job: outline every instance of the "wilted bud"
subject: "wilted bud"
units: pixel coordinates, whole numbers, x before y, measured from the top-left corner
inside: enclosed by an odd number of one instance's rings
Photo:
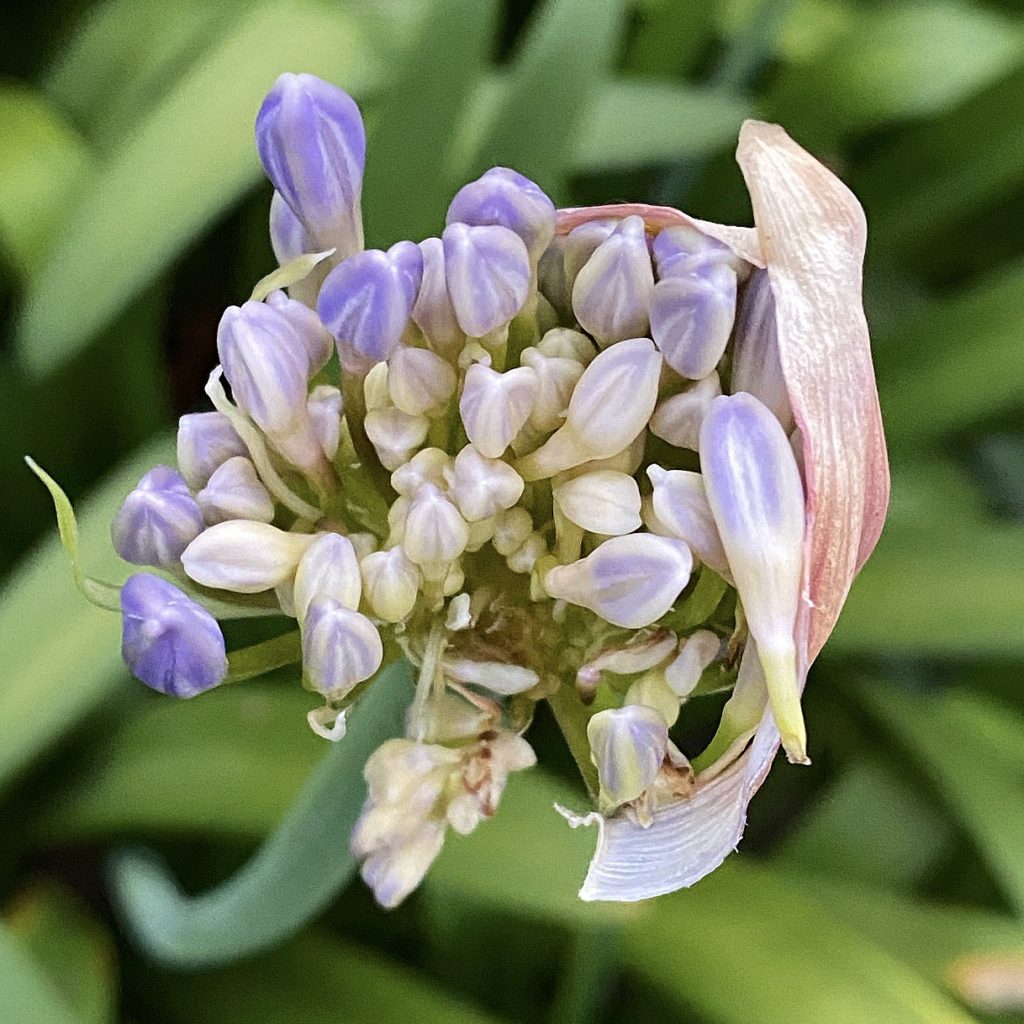
[[[609,814],[625,803],[638,799],[655,780],[668,751],[668,729],[663,715],[656,709],[642,705],[628,705],[599,712],[588,721],[587,734],[591,750],[591,760],[597,769],[600,786],[598,805],[602,813]]]
[[[316,596],[308,606],[302,632],[302,648],[304,673],[311,687],[333,701],[342,698],[356,685],[374,675],[380,667],[383,657],[383,646],[377,629],[367,617],[330,597]]]
[[[177,436],[177,462],[180,473],[190,488],[195,491],[204,487],[215,469],[233,456],[248,456],[248,450],[226,416],[219,412],[205,412],[184,415],[179,420]]]
[[[442,489],[446,486],[447,472],[453,461],[448,453],[438,448],[431,447],[420,451],[408,462],[396,469],[391,475],[391,485],[398,494],[404,496],[412,496],[423,484],[428,483]]]
[[[455,560],[465,551],[469,536],[469,530],[465,520],[456,507],[438,488],[430,484],[423,484],[412,498],[406,519],[403,546],[410,559],[418,565],[447,564]]]
[[[319,536],[309,545],[298,563],[293,586],[293,601],[296,619],[303,625],[312,601],[327,596],[350,610],[358,610],[362,589],[362,581],[359,562],[351,541],[346,537],[336,533],[326,533]]]
[[[650,421],[651,432],[675,447],[698,451],[700,428],[711,401],[722,393],[719,375],[713,370],[708,376],[687,387],[684,391],[667,399],[659,404]]]
[[[158,466],[145,474],[123,503],[112,523],[111,534],[114,548],[122,558],[134,564],[167,567],[175,565],[190,542],[200,533],[204,525],[202,511],[181,476],[168,466]]]
[[[689,696],[699,682],[703,673],[719,655],[722,644],[718,636],[708,630],[698,630],[682,641],[678,655],[665,667],[664,678],[677,697],[682,698]]]
[[[196,499],[206,523],[210,525],[232,519],[241,519],[269,523],[273,520],[275,513],[274,502],[266,488],[260,480],[250,460],[239,455],[230,459],[214,471],[205,487],[197,494]]]
[[[633,534],[607,540],[585,558],[569,565],[552,568],[545,577],[544,586],[551,597],[586,607],[608,622],[626,628],[640,628],[652,624],[669,610],[689,580],[692,563],[691,551],[683,542],[650,534]]]
[[[755,397],[743,393],[715,398],[702,427],[700,454],[707,495],[751,633],[757,643],[776,722],[789,759],[806,763],[806,737],[799,697],[794,632],[800,594],[805,522],[804,496],[799,471],[787,437],[776,416]]]
[[[482,454],[490,458],[499,458],[526,423],[538,392],[539,384],[537,374],[528,367],[520,367],[501,373],[481,363],[475,363],[468,368],[459,404],[462,421],[469,439]]]
[[[315,312],[303,303],[288,297],[284,291],[276,290],[268,295],[265,302],[283,316],[293,327],[302,343],[308,360],[307,372],[310,379],[323,368],[329,360],[334,350],[334,340]]]
[[[603,351],[587,366],[572,395],[564,424],[540,449],[520,460],[517,469],[526,481],[544,478],[594,459],[608,458],[627,448],[645,428],[655,407],[662,360],[652,341],[643,337],[617,343]]]
[[[638,486],[633,478],[623,473],[606,470],[582,474],[555,486],[553,493],[554,500],[565,517],[583,529],[593,533],[615,536],[632,533],[641,526],[640,510],[641,500]]]
[[[677,643],[675,634],[668,630],[644,631],[634,635],[627,643],[607,648],[578,668],[576,675],[576,686],[581,698],[587,704],[593,700],[603,672],[621,675],[631,675],[651,669],[665,661],[675,650]]]
[[[386,252],[379,250],[366,250],[349,257],[330,272],[321,287],[317,307],[321,320],[337,341],[344,366],[352,364],[377,363],[387,360],[398,346],[408,324],[422,271],[422,255],[418,247],[410,243],[399,243]]]
[[[531,268],[525,244],[513,231],[497,225],[476,227],[459,224],[449,224],[442,236],[447,287],[459,325],[465,334],[475,338],[482,337],[512,320],[525,303],[531,279]]]
[[[758,270],[751,277],[746,287],[740,307],[734,346],[731,379],[731,393],[747,392],[755,396],[774,413],[787,433],[793,432],[794,420],[788,390],[781,366],[775,315],[775,303],[767,270]]]
[[[448,208],[446,224],[461,223],[473,226],[499,225],[511,230],[523,240],[532,261],[536,262],[554,237],[556,212],[553,202],[535,183],[513,170],[495,166],[459,190]]]
[[[563,261],[564,271],[571,297],[572,288],[579,273],[599,246],[612,234],[621,222],[619,218],[606,218],[587,221],[573,229],[565,238]]]
[[[654,286],[654,277],[647,245],[644,222],[640,216],[631,216],[622,220],[613,231],[594,251],[575,279],[572,294],[573,310],[581,326],[603,346],[647,334],[649,322],[648,311]]]
[[[411,415],[434,414],[442,410],[456,390],[457,378],[454,368],[440,356],[429,350],[404,347],[399,347],[389,360],[387,381],[389,394],[395,405],[404,412]]]
[[[661,230],[654,238],[651,248],[659,279],[701,273],[715,265],[725,265],[737,270],[742,263],[727,245],[692,227],[681,225],[673,225]]]
[[[495,515],[492,543],[495,550],[499,555],[506,557],[510,556],[524,544],[533,532],[533,522],[529,512],[520,507],[515,507]]]
[[[522,352],[521,364],[533,370],[537,375],[538,387],[528,420],[529,427],[541,433],[546,433],[555,429],[562,424],[572,393],[584,370],[584,365],[575,359],[545,356],[538,348],[529,347]]]
[[[714,370],[724,354],[732,329],[736,312],[737,279],[735,271],[725,264],[713,264],[699,274],[688,274],[664,278],[657,283],[650,298],[650,320],[651,334],[667,364],[682,376],[692,379],[704,378]]]
[[[449,824],[460,834],[467,835],[483,820],[495,815],[510,773],[532,767],[536,762],[536,755],[526,740],[506,728],[488,734],[476,745],[470,748],[463,762],[460,781],[462,790],[448,800],[446,815]]]
[[[497,512],[514,507],[523,493],[524,485],[523,480],[513,468],[503,461],[484,457],[473,445],[468,445],[459,452],[448,475],[449,493],[465,519],[471,523],[491,517]]]
[[[361,192],[365,153],[365,134],[359,108],[345,92],[309,74],[282,74],[262,104],[256,123],[256,144],[266,174],[302,224],[318,250],[336,247],[340,259],[362,249]]]
[[[670,534],[686,542],[697,559],[728,581],[732,582],[732,575],[713,514],[707,499],[704,480],[699,473],[679,470],[667,471],[655,465],[648,467],[647,474],[653,486],[653,509],[658,521]]]
[[[219,684],[227,674],[228,666],[223,635],[216,621],[204,608],[184,594],[180,589],[158,577],[147,574],[135,574],[121,588],[120,600],[123,617],[122,655],[133,675],[152,688],[168,695],[189,698]]]
[[[199,584],[238,593],[256,593],[272,589],[290,577],[295,570],[301,557],[314,539],[313,535],[286,532],[268,524],[236,520],[215,524],[203,531],[182,553],[182,563],[188,576]]]
[[[538,674],[530,668],[506,662],[479,661],[466,658],[446,657],[444,661],[444,672],[447,678],[460,682],[482,687],[498,695],[507,696],[527,692],[540,682]]]
[[[360,563],[366,600],[373,614],[384,621],[395,623],[402,621],[413,610],[422,580],[422,576],[418,568],[407,556],[402,546],[397,545],[387,550],[374,552],[365,556]]]
[[[444,822],[430,820],[424,822],[400,844],[386,846],[367,857],[361,868],[361,876],[365,884],[369,887],[380,906],[390,909],[399,905],[419,886],[443,845],[446,830]]]
[[[307,412],[315,435],[326,458],[330,461],[334,459],[340,443],[343,411],[343,398],[339,389],[330,385],[317,385],[310,394],[307,403]]]
[[[423,272],[421,285],[411,312],[412,318],[423,334],[430,348],[447,360],[454,362],[465,343],[465,336],[458,323],[448,290],[445,274],[444,246],[441,238],[431,237],[419,243],[423,261]]]

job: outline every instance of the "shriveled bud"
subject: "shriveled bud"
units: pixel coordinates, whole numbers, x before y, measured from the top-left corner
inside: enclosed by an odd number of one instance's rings
[[[458,322],[465,334],[479,338],[512,320],[526,302],[531,276],[530,262],[525,244],[512,230],[496,225],[475,227],[455,223],[447,226],[442,236],[447,287]]]
[[[334,349],[333,339],[315,312],[302,302],[289,298],[284,291],[276,290],[267,295],[266,303],[282,315],[294,328],[302,343],[308,361],[307,372],[310,379],[323,368],[329,360]]]
[[[624,705],[643,705],[656,710],[661,714],[670,729],[679,716],[680,700],[666,682],[664,671],[655,669],[647,672],[631,684],[624,697]]]
[[[412,317],[432,350],[453,363],[465,343],[465,336],[459,325],[449,293],[445,275],[445,263],[443,242],[440,238],[430,237],[419,243],[423,261],[423,272],[421,285],[412,309]]]
[[[417,452],[413,458],[393,472],[391,478],[391,485],[398,494],[405,496],[412,496],[422,484],[428,483],[442,489],[446,486],[447,472],[453,461],[450,455],[442,449],[431,447]]]
[[[513,170],[502,167],[493,167],[476,180],[464,186],[457,192],[448,209],[446,224],[461,223],[474,226],[499,225],[511,230],[523,240],[532,261],[536,262],[554,237],[556,212],[553,202],[535,183]]]
[[[571,359],[586,367],[598,354],[593,342],[585,335],[578,331],[567,328],[552,328],[546,332],[535,347],[546,357]]]
[[[565,239],[563,262],[564,271],[570,292],[579,273],[599,246],[612,234],[621,222],[620,218],[603,218],[585,222],[572,230]]]
[[[422,256],[417,245],[399,243],[386,252],[379,250],[366,250],[351,256],[332,270],[321,287],[317,307],[321,320],[337,341],[344,365],[377,363],[388,359],[398,346],[408,324],[422,271]]]
[[[302,224],[308,236],[315,241],[317,250],[336,247],[340,259],[362,249],[361,192],[365,153],[365,134],[359,108],[345,92],[309,74],[281,74],[263,102],[256,121],[256,144],[265,172]]]
[[[330,385],[317,385],[310,394],[307,403],[307,412],[315,435],[327,460],[333,460],[339,447],[341,436],[341,424],[343,413],[343,399],[339,389]]]
[[[179,474],[168,466],[158,466],[145,474],[123,503],[112,523],[111,536],[116,551],[124,559],[135,564],[168,567],[175,565],[190,542],[200,533],[204,525],[202,511]]]
[[[529,512],[522,508],[516,507],[500,513],[495,516],[492,543],[495,550],[500,556],[507,557],[512,554],[523,545],[533,532],[533,522]]]
[[[310,686],[330,699],[341,699],[356,685],[374,675],[380,667],[383,657],[383,646],[377,629],[367,617],[346,607],[332,597],[316,596],[308,607],[302,631],[302,647],[304,671]]]
[[[725,264],[712,264],[699,274],[687,274],[664,278],[657,283],[650,298],[650,320],[651,334],[667,364],[682,376],[692,379],[703,379],[715,369],[723,355],[731,333],[736,313],[737,279],[735,271]]]
[[[216,620],[202,607],[169,582],[150,574],[135,574],[121,588],[120,599],[123,621],[122,655],[132,674],[154,690],[186,699],[218,685],[227,674],[228,668],[224,639]]]
[[[686,698],[698,684],[703,673],[716,659],[721,651],[722,643],[718,636],[708,630],[697,630],[681,643],[678,655],[666,666],[664,675],[667,683],[677,697]]]
[[[675,447],[698,451],[700,427],[712,399],[723,393],[717,371],[712,371],[708,376],[688,386],[684,391],[667,399],[659,404],[650,421],[651,432]]]
[[[521,357],[522,365],[531,368],[537,375],[538,387],[528,420],[529,427],[541,433],[546,433],[555,429],[562,424],[572,393],[584,370],[583,364],[574,359],[546,356],[539,349],[531,347],[524,350]]]
[[[669,657],[678,645],[675,634],[667,630],[639,632],[625,644],[604,650],[581,667],[577,673],[577,681],[588,685],[592,680],[595,686],[601,672],[610,672],[614,674],[627,675],[645,671],[658,665]]]
[[[454,368],[440,356],[426,349],[401,347],[389,358],[387,384],[390,397],[396,406],[407,414],[416,415],[435,413],[442,410],[456,390],[457,378]]]
[[[641,705],[628,705],[599,712],[588,721],[587,734],[591,750],[591,760],[597,769],[600,787],[598,803],[601,812],[608,815],[623,804],[638,799],[654,781],[668,752],[668,729],[663,715],[657,709]]]
[[[397,545],[387,550],[370,553],[363,558],[360,563],[366,600],[373,614],[384,621],[395,623],[402,621],[413,609],[423,578],[418,568],[407,556],[402,546]]]
[[[497,512],[514,507],[523,493],[524,485],[523,480],[513,468],[503,461],[485,457],[472,445],[467,445],[457,455],[451,470],[447,475],[449,492],[464,518],[471,523],[494,516]]]
[[[640,510],[641,500],[637,483],[631,476],[613,471],[605,470],[582,474],[557,485],[553,491],[554,500],[567,519],[584,529],[593,533],[616,536],[631,533],[641,526]]]
[[[360,567],[354,547],[348,538],[336,533],[326,533],[317,537],[308,547],[298,563],[293,586],[293,600],[295,615],[300,625],[304,624],[310,604],[319,597],[329,597],[350,610],[358,610],[362,589]]]
[[[659,523],[672,535],[686,542],[697,559],[731,583],[733,578],[719,532],[707,498],[705,482],[699,473],[679,470],[667,471],[653,464],[647,472],[653,486],[653,509]]]
[[[526,667],[504,662],[492,662],[472,660],[467,658],[445,657],[444,662],[444,671],[447,678],[463,683],[480,686],[498,695],[507,696],[525,692],[539,683],[539,675],[534,671]]]
[[[662,360],[652,341],[644,337],[620,342],[601,352],[585,370],[572,395],[564,424],[540,449],[520,460],[517,468],[526,481],[545,478],[590,460],[608,458],[627,448],[645,428],[655,407]]]
[[[639,628],[652,624],[669,610],[689,580],[692,563],[691,551],[683,542],[650,534],[633,534],[607,540],[585,558],[569,565],[552,568],[545,577],[544,586],[551,597],[586,607],[608,622],[626,628]]]
[[[534,370],[528,367],[520,367],[501,373],[482,363],[474,363],[467,370],[459,405],[462,421],[469,439],[482,454],[490,458],[499,458],[526,423],[539,389],[539,380]]]
[[[774,413],[787,433],[792,433],[794,426],[793,412],[780,360],[775,312],[775,303],[767,270],[758,270],[751,277],[744,292],[737,323],[733,356],[731,382],[731,393],[747,392],[755,396]]]
[[[227,461],[215,470],[206,486],[197,494],[196,500],[208,525],[233,519],[238,519],[269,523],[273,520],[275,513],[274,503],[268,491],[259,478],[250,460],[239,455]]]
[[[205,412],[184,415],[179,420],[177,436],[177,462],[180,473],[190,488],[195,491],[204,487],[215,469],[233,456],[248,455],[247,448],[225,415],[219,412]]]
[[[469,529],[465,520],[451,500],[432,484],[423,484],[412,498],[406,519],[403,546],[410,559],[418,565],[447,564],[455,560],[465,551],[469,538]]]
[[[257,593],[274,588],[290,577],[295,570],[301,557],[314,539],[313,535],[286,532],[268,524],[237,520],[215,524],[203,531],[183,552],[182,561],[186,574],[198,584],[239,593]]]
[[[788,438],[775,415],[755,397],[744,393],[721,397],[713,401],[701,431],[701,462],[707,495],[751,633],[757,644],[776,722],[789,759],[806,763],[806,737],[799,697],[794,632],[800,595],[805,519],[804,495],[800,475]]]
[[[713,265],[722,264],[739,269],[741,261],[728,246],[693,227],[682,225],[673,225],[663,229],[655,236],[651,248],[659,279],[701,273]]]
[[[572,295],[573,310],[579,323],[603,346],[647,333],[649,322],[648,312],[654,281],[643,219],[632,215],[621,221],[610,235],[594,251],[575,279]]]

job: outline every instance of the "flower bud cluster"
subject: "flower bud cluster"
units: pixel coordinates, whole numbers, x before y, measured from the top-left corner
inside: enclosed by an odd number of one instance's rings
[[[728,247],[690,226],[652,227],[639,215],[605,216],[558,233],[555,207],[537,185],[508,168],[494,168],[455,194],[441,236],[364,250],[359,204],[365,143],[359,113],[343,93],[307,75],[285,75],[266,99],[256,126],[261,160],[276,190],[270,216],[274,249],[283,264],[315,248],[331,250],[304,280],[226,310],[216,337],[221,364],[207,389],[216,409],[181,418],[177,470],[157,466],[127,498],[113,525],[114,542],[123,557],[176,578],[178,585],[146,575],[125,587],[125,654],[136,673],[151,686],[186,697],[221,681],[227,672],[221,631],[197,602],[215,592],[221,606],[290,617],[299,634],[304,684],[325,699],[310,721],[333,738],[344,733],[344,710],[392,649],[401,648],[420,672],[406,739],[387,742],[367,763],[370,798],[352,841],[380,902],[393,906],[417,885],[450,827],[465,834],[494,811],[509,774],[534,762],[521,736],[534,702],[573,682],[594,710],[587,730],[603,813],[632,813],[643,823],[660,803],[688,793],[694,773],[668,732],[708,671],[729,682],[724,642],[746,622],[763,685],[791,759],[806,759],[793,639],[802,570],[804,497],[777,348],[770,285]]]

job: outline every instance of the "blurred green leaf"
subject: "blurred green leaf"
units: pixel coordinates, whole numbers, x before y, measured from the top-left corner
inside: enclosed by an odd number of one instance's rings
[[[368,144],[368,170],[364,184],[363,203],[368,237],[374,245],[385,246],[403,238],[417,239],[442,230],[446,205],[458,186],[452,165],[452,146],[470,97],[477,90],[489,61],[498,15],[495,0],[448,0],[436,3],[400,75],[375,108]],[[436,78],[432,88],[424,90],[424,84],[438,66],[446,69],[446,75]]]
[[[73,354],[202,230],[260,179],[251,128],[262,97],[279,72],[297,67],[326,77],[359,95],[378,73],[374,53],[355,20],[338,7],[318,5],[310,0],[268,0],[234,23],[231,30],[200,64],[183,77],[100,169],[39,274],[30,282],[19,337],[19,351],[29,371],[48,372]]]
[[[112,868],[115,897],[128,930],[151,956],[170,965],[196,967],[228,962],[277,943],[305,924],[349,881],[356,871],[356,862],[348,850],[349,836],[367,794],[361,771],[367,758],[384,740],[402,733],[407,702],[412,692],[409,664],[402,660],[385,669],[354,710],[346,739],[330,746],[283,821],[249,863],[223,884],[194,898],[182,893],[168,871],[150,855],[139,851],[122,852]]]
[[[0,647],[5,653],[5,670],[0,683],[0,786],[110,694],[125,675],[119,652],[120,619],[117,615],[94,608],[76,591],[67,559],[54,528],[54,535],[12,575],[0,597]],[[100,576],[123,574],[123,565],[112,550],[109,533],[111,518],[122,500],[148,468],[173,457],[173,447],[164,439],[145,447],[83,504],[79,519],[82,562]]]
[[[610,67],[623,22],[622,0],[547,0],[537,10],[508,74],[508,87],[488,125],[470,163],[470,173],[477,174],[494,165],[513,166],[559,198],[569,158],[599,83],[604,80]]]
[[[42,883],[20,896],[8,914],[7,922],[11,933],[34,958],[66,1005],[72,1009],[81,1024],[114,1024],[116,1019],[117,983],[114,946],[107,932],[91,915],[72,891],[52,883]]]
[[[683,1006],[692,1006],[723,1024],[820,1024],[824,1021],[847,1024],[968,1024],[972,1019],[927,981],[840,920],[830,910],[776,874],[731,861],[691,889],[651,903],[648,913],[625,933],[624,951],[626,966]]]
[[[21,1024],[85,1024],[85,1020],[79,1020],[63,1002],[49,980],[26,952],[20,943],[0,923],[0,992],[3,1002],[3,1012],[7,1020]]]
[[[713,35],[712,11],[710,5],[695,3],[681,3],[677,0],[642,0],[637,5],[638,24],[634,28],[624,62],[629,71],[652,75],[677,75],[691,71],[703,48],[708,45]]]
[[[149,982],[158,998],[162,1017],[191,1024],[300,1024],[388,1024],[407,1021],[422,1024],[493,1024],[494,1019],[442,990],[407,967],[352,944],[314,933],[301,938],[273,954],[223,970],[190,978],[186,985],[176,976],[153,977]]]
[[[48,103],[45,98],[24,85],[2,85],[0,89],[0,123],[4,124],[0,138],[0,246],[21,274],[38,269],[48,246],[72,207],[75,199],[89,177],[93,162],[88,146]]]
[[[914,755],[975,841],[1010,901],[1024,918],[1024,759],[1024,719],[1010,708],[974,693],[960,692],[916,697],[892,688],[875,684],[858,687],[857,694],[886,730],[895,737]]]

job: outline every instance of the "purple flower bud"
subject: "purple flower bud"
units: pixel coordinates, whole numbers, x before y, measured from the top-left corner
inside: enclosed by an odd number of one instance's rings
[[[307,373],[310,379],[323,368],[329,360],[334,348],[333,339],[315,312],[302,302],[292,299],[282,290],[276,290],[267,295],[266,304],[282,314],[292,326],[303,343],[308,362]]]
[[[386,360],[397,347],[408,324],[413,304],[422,275],[423,263],[419,247],[405,241],[386,251],[367,250],[350,257],[333,269],[323,283],[318,301],[318,311],[321,319],[338,342],[343,355],[355,356],[376,363]]]
[[[307,411],[316,437],[326,458],[331,462],[335,457],[341,440],[341,425],[343,413],[343,399],[339,389],[330,385],[318,385],[310,394],[307,404]]]
[[[691,227],[676,225],[664,229],[654,238],[651,248],[659,279],[702,272],[708,267],[717,264],[735,265],[739,260],[727,245]]]
[[[585,222],[573,229],[565,238],[563,258],[563,268],[571,300],[571,290],[577,276],[594,252],[615,230],[621,221],[616,218],[605,218]]]
[[[215,619],[201,606],[173,585],[153,575],[136,573],[121,588],[121,606],[123,617],[122,655],[133,675],[152,688],[166,694],[184,698],[192,697],[219,684],[227,674],[228,666],[223,635]]]
[[[650,319],[651,333],[667,364],[683,376],[692,379],[700,379],[710,375],[722,358],[732,330],[736,307],[737,279],[735,271],[725,264],[712,264],[699,274],[682,274],[661,279],[654,287],[650,303]]]
[[[424,239],[419,245],[423,261],[423,271],[421,285],[412,310],[412,318],[423,334],[431,350],[453,362],[465,343],[465,336],[459,326],[449,294],[445,276],[444,252],[442,240],[436,237]]]
[[[359,683],[371,677],[380,667],[383,657],[383,646],[377,629],[367,617],[330,597],[318,596],[309,604],[302,630],[302,642],[304,669],[310,684],[315,690],[333,699],[341,698]]]
[[[268,491],[258,477],[252,463],[247,458],[235,456],[216,469],[207,484],[197,495],[196,499],[208,525],[235,519],[240,519],[269,523],[273,520],[275,512],[274,503]]]
[[[365,153],[365,131],[357,104],[343,91],[310,74],[281,74],[262,104],[256,123],[256,144],[265,171],[318,249],[337,248],[340,259],[362,249],[360,202]]]
[[[573,309],[580,325],[604,347],[617,341],[645,335],[649,325],[648,311],[654,279],[646,238],[644,222],[640,216],[630,216],[621,221],[612,233],[594,251],[575,279],[572,294]]]
[[[787,433],[791,433],[795,424],[786,383],[781,366],[775,316],[775,305],[767,270],[759,270],[752,275],[746,287],[740,307],[734,346],[731,386],[732,393],[746,392],[755,396],[774,413]]]
[[[531,278],[531,268],[526,245],[512,230],[496,225],[475,227],[462,224],[450,224],[443,233],[446,281],[457,320],[464,333],[472,337],[481,337],[511,321],[526,301]]]
[[[226,416],[219,412],[205,412],[184,415],[180,418],[177,436],[177,459],[179,471],[190,488],[196,491],[204,487],[216,468],[232,457],[248,455],[248,450]]]
[[[304,254],[314,251],[315,245],[307,238],[304,228],[281,194],[275,190],[271,201],[269,219],[269,230],[272,249],[279,264],[283,265]]]
[[[554,237],[556,212],[554,203],[534,182],[513,170],[502,167],[493,167],[477,180],[462,187],[452,200],[447,213],[446,224],[461,223],[473,226],[499,225],[514,231],[525,243],[531,259],[536,262]]]
[[[115,549],[122,558],[134,564],[170,567],[179,562],[182,553],[188,545],[203,529],[203,514],[181,476],[168,466],[158,466],[145,474],[136,487],[127,497],[113,520],[111,534]]]

